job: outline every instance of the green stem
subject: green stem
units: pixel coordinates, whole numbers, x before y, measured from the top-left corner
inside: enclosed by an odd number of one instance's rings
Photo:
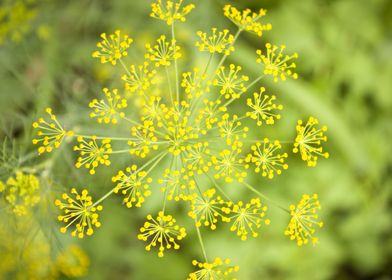
[[[205,259],[205,260],[208,264],[208,260],[205,248],[202,237],[200,231],[199,227],[197,227],[196,223],[195,225],[199,241],[202,249],[203,255]]]
[[[282,210],[290,214],[290,211],[283,207],[260,192],[255,189],[254,187],[249,184],[245,182],[242,182],[243,184],[244,185],[253,192],[258,195],[263,199],[277,207]]]
[[[175,69],[175,74],[176,88],[176,92],[177,100],[179,103],[180,99],[179,91],[178,74],[178,70],[177,59],[174,59]],[[172,38],[174,41],[174,48],[176,51],[176,42],[175,35],[174,22],[173,22],[171,30],[172,32]]]

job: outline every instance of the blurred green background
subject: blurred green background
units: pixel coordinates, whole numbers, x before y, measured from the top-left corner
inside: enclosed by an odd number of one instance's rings
[[[331,159],[320,160],[316,168],[308,169],[301,160],[290,159],[290,168],[281,176],[273,181],[255,176],[249,179],[266,194],[285,205],[298,201],[302,193],[318,193],[323,208],[321,214],[326,226],[320,231],[320,242],[317,247],[308,246],[299,248],[282,234],[288,221],[278,209],[270,208],[271,226],[264,228],[260,237],[243,242],[235,238],[226,228],[211,233],[203,229],[207,251],[212,255],[227,257],[240,266],[238,278],[244,280],[275,279],[392,279],[392,118],[392,0],[270,0],[246,1],[198,0],[186,23],[179,25],[178,38],[185,50],[187,59],[195,64],[204,64],[207,57],[193,47],[197,30],[206,30],[213,26],[234,29],[233,25],[223,17],[222,8],[227,2],[241,8],[268,9],[267,21],[272,22],[273,30],[260,38],[247,33],[243,36],[229,60],[242,66],[250,77],[256,77],[260,68],[255,62],[255,49],[263,47],[267,41],[287,45],[289,52],[299,52],[298,66],[299,80],[275,84],[268,79],[262,84],[276,94],[285,108],[282,114],[282,121],[268,135],[294,137],[296,119],[313,115],[329,127],[327,148]],[[29,155],[33,152],[31,124],[50,105],[65,123],[73,126],[93,130],[88,117],[88,102],[100,94],[101,88],[116,85],[119,74],[110,67],[103,66],[90,57],[101,32],[111,32],[118,28],[129,33],[141,52],[145,43],[170,30],[163,23],[149,17],[150,1],[97,0],[57,1],[41,0],[29,4],[37,15],[24,26],[23,20],[17,26],[25,29],[21,38],[5,38],[0,46],[0,139],[5,139],[16,151],[16,157],[4,157],[16,166],[21,164],[19,155]],[[183,279],[192,269],[191,260],[201,256],[196,236],[192,231],[184,242],[180,253],[170,253],[161,260],[153,253],[147,253],[135,236],[146,214],[155,210],[154,201],[150,201],[141,209],[126,209],[117,196],[106,201],[102,219],[103,227],[92,237],[80,242],[58,234],[59,242],[78,242],[87,252],[92,262],[87,279],[160,279],[164,280]],[[98,196],[110,189],[112,172],[127,163],[127,158],[122,162],[115,162],[109,170],[102,170],[93,177],[73,167],[74,156],[68,147],[62,149],[52,162],[50,180],[57,183],[50,190],[56,195],[74,185],[88,188]],[[57,228],[55,214],[48,216],[43,228]],[[237,198],[251,196],[245,190],[237,191],[234,186],[228,189]],[[44,161],[45,157],[31,157],[29,165]],[[7,176],[8,169],[3,165],[1,170],[2,179]],[[126,61],[139,62],[137,54]],[[4,6],[13,1],[2,0]],[[4,20],[0,15],[0,27]],[[188,71],[192,65],[185,65]]]

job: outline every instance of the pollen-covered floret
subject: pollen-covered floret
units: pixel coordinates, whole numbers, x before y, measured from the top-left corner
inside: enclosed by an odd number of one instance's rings
[[[241,151],[241,146],[239,142],[235,142],[229,149],[225,149],[219,152],[219,154],[215,156],[210,157],[212,162],[215,170],[214,177],[215,179],[224,178],[227,183],[231,182],[235,179],[242,182],[247,175],[246,170],[248,166],[243,158],[241,154],[242,150]]]
[[[294,79],[298,79],[298,74],[292,71],[296,68],[296,64],[291,61],[298,58],[297,52],[292,55],[284,55],[283,52],[286,47],[285,45],[278,46],[267,43],[266,46],[266,55],[261,50],[257,50],[256,52],[258,56],[257,63],[264,64],[264,74],[273,76],[276,83],[279,79],[283,81],[287,79],[287,77],[291,77]]]
[[[194,191],[195,187],[195,182],[184,167],[179,169],[166,169],[163,174],[163,178],[158,181],[162,186],[161,191],[166,193],[168,200],[173,200],[177,201],[181,200],[185,201],[192,200],[195,195]]]
[[[213,80],[213,85],[219,87],[220,87],[220,94],[224,96],[227,99],[238,99],[247,89],[244,83],[249,80],[248,76],[239,74],[243,67],[232,64],[229,67],[228,73],[223,65],[216,73],[217,78]]]
[[[138,156],[144,158],[153,150],[159,149],[157,143],[158,139],[155,134],[155,128],[153,124],[153,121],[149,120],[144,120],[143,124],[134,126],[131,129],[131,133],[134,139],[129,140],[127,144],[131,147],[130,150],[130,154]]]
[[[226,202],[222,197],[216,194],[216,189],[211,188],[196,197],[193,201],[192,199],[191,208],[188,214],[190,217],[194,219],[197,227],[204,226],[208,227],[215,231],[217,222],[220,220],[224,222],[229,222],[230,220],[228,214],[230,211],[229,207],[231,204],[230,202]]]
[[[309,240],[314,245],[318,242],[318,238],[314,236],[317,227],[321,228],[323,226],[323,222],[320,221],[317,212],[321,208],[317,193],[312,195],[312,196],[304,194],[298,204],[290,206],[290,212],[291,218],[288,226],[285,231],[285,235],[289,236],[291,240],[296,241],[298,246],[301,246],[309,243]]]
[[[122,192],[120,193],[124,195],[123,203],[129,208],[133,206],[137,207],[141,207],[145,200],[145,198],[150,196],[151,194],[149,187],[152,181],[152,178],[146,176],[149,174],[146,171],[138,169],[137,165],[133,165],[126,168],[125,171],[120,170],[117,175],[112,178],[113,182],[117,183],[113,191],[116,193]]]
[[[80,238],[84,238],[85,234],[91,236],[94,232],[94,227],[98,229],[101,225],[98,218],[99,218],[98,212],[104,208],[100,205],[93,204],[92,198],[85,189],[79,194],[76,189],[72,187],[71,191],[71,195],[64,193],[61,200],[57,199],[54,204],[64,213],[58,216],[58,220],[66,224],[63,228],[62,226],[60,230],[64,234],[68,229],[69,227],[73,227],[71,234],[72,236]]]
[[[223,260],[217,256],[212,263],[204,262],[200,262],[196,260],[192,260],[192,264],[198,268],[198,270],[189,274],[187,280],[235,280],[237,279],[230,274],[237,272],[239,270],[239,266],[230,266],[230,259],[225,259]]]
[[[157,218],[153,218],[151,214],[147,216],[147,220],[144,224],[140,229],[140,234],[138,235],[138,239],[149,243],[145,248],[148,252],[153,247],[159,246],[158,256],[163,258],[165,249],[172,249],[172,248],[176,250],[180,249],[179,241],[183,239],[186,235],[186,231],[185,228],[181,227],[177,224],[175,219],[170,215],[166,215],[163,211],[159,211]]]
[[[133,65],[130,66],[128,73],[122,76],[122,80],[124,81],[125,89],[131,93],[136,93],[140,95],[144,95],[149,88],[156,83],[155,77],[156,73],[156,69],[151,69],[150,65],[147,61],[142,64],[137,66]]]
[[[257,231],[263,223],[267,225],[270,224],[270,220],[265,218],[265,213],[268,209],[266,205],[262,205],[259,198],[252,198],[249,203],[244,203],[240,201],[232,206],[230,213],[232,213],[230,217],[233,223],[230,230],[236,233],[242,240],[246,240],[249,234],[253,237],[257,237],[258,233]]]
[[[191,12],[195,7],[194,3],[183,6],[183,0],[155,0],[157,1],[151,4],[152,10],[151,17],[159,19],[164,21],[170,26],[176,21],[184,22],[187,18],[185,16]]]
[[[97,143],[97,137],[93,136],[90,138],[86,138],[79,136],[76,140],[80,143],[74,146],[74,151],[80,152],[75,165],[78,169],[82,166],[86,167],[91,175],[95,174],[96,170],[95,169],[100,165],[104,165],[109,166],[110,164],[109,156],[112,152],[111,141],[109,138],[100,140],[100,144]]]
[[[226,113],[222,116],[221,121],[218,122],[219,132],[221,138],[225,139],[227,144],[231,145],[236,142],[238,143],[238,140],[246,138],[248,133],[249,129],[248,127],[242,125],[241,119],[236,115],[231,116],[227,113]]]
[[[117,124],[119,119],[125,116],[124,112],[121,110],[127,107],[127,101],[124,97],[123,99],[116,88],[111,91],[105,87],[103,90],[106,100],[101,99],[101,100],[94,99],[89,103],[89,107],[94,110],[90,113],[90,118],[96,118],[99,123],[103,123],[108,124],[108,123]]]
[[[253,95],[253,101],[251,97],[247,99],[247,105],[253,110],[245,114],[252,119],[256,120],[257,125],[260,126],[264,123],[268,125],[273,125],[275,122],[275,120],[280,120],[281,116],[278,111],[283,109],[283,105],[275,103],[276,97],[275,95],[270,96],[265,93],[265,88],[261,87],[259,92],[255,92]]]
[[[222,31],[217,31],[217,28],[212,28],[212,33],[210,34],[200,31],[196,32],[200,40],[195,43],[195,46],[198,47],[199,51],[204,51],[208,52],[212,54],[217,53],[222,53],[226,55],[231,55],[229,54],[235,50],[233,44],[234,40],[234,36],[228,32],[230,31],[226,29]]]
[[[288,164],[285,163],[285,159],[289,156],[285,153],[280,154],[276,152],[282,148],[282,147],[278,139],[272,142],[266,137],[263,142],[256,142],[251,148],[253,152],[246,157],[246,162],[250,162],[254,164],[256,174],[261,172],[262,176],[272,179],[275,174],[280,175],[282,171],[288,169]]]
[[[259,20],[266,15],[267,11],[261,8],[258,13],[253,12],[249,9],[244,9],[246,10],[241,11],[234,7],[230,5],[226,5],[224,8],[224,15],[229,19],[242,30],[246,30],[246,31],[254,33],[261,37],[264,31],[268,31],[272,29],[272,25],[270,23],[264,24],[260,23]]]
[[[302,120],[298,120],[297,127],[296,125],[297,135],[294,144],[293,152],[296,153],[300,152],[302,160],[306,161],[309,167],[315,167],[319,156],[321,157],[328,158],[330,153],[323,151],[322,142],[326,142],[328,137],[323,134],[327,131],[327,126],[323,126],[320,128],[315,127],[319,124],[317,119],[313,117],[309,117],[308,122],[304,125]]]
[[[108,35],[104,33],[101,34],[102,41],[97,43],[97,46],[100,50],[93,52],[92,57],[100,59],[101,63],[105,63],[109,62],[113,65],[116,65],[117,61],[123,57],[128,56],[128,50],[133,41],[134,40],[127,35],[121,36],[121,30],[117,30],[112,34]]]
[[[37,129],[37,138],[33,139],[32,143],[36,145],[40,145],[38,148],[38,153],[42,154],[46,152],[48,153],[52,152],[54,148],[59,148],[65,136],[73,136],[73,132],[65,130],[57,119],[57,118],[53,113],[51,108],[46,108],[46,112],[49,116],[49,120],[45,120],[44,118],[40,118],[32,124],[33,128]]]
[[[156,67],[163,66],[170,66],[172,61],[176,60],[181,57],[180,48],[176,43],[176,40],[173,39],[169,41],[166,40],[166,36],[162,35],[157,40],[157,44],[153,46],[146,44],[146,51],[145,58],[154,62]]]

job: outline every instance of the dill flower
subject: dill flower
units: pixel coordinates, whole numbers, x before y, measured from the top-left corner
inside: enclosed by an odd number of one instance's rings
[[[92,57],[100,59],[101,63],[105,63],[109,62],[113,65],[116,65],[117,61],[124,57],[128,55],[128,50],[133,41],[134,40],[127,35],[121,36],[121,30],[117,30],[112,34],[108,35],[105,33],[101,34],[102,41],[97,43],[97,46],[100,50],[93,52]]]
[[[208,172],[209,169],[212,165],[210,153],[212,152],[208,149],[208,142],[199,142],[194,144],[189,148],[191,149],[186,150],[186,154],[184,158],[184,165],[185,163],[187,169],[197,174],[202,174],[206,172]]]
[[[282,116],[276,111],[284,109],[282,105],[274,103],[276,99],[275,95],[270,96],[265,94],[265,88],[261,86],[259,93],[253,93],[253,100],[250,98],[247,99],[247,105],[254,111],[246,112],[246,116],[252,119],[257,120],[257,125],[260,126],[264,123],[268,125],[273,125],[275,122],[275,120],[279,120]]]
[[[153,122],[149,120],[145,120],[142,125],[133,126],[131,129],[132,136],[135,137],[127,142],[131,147],[129,151],[131,155],[135,155],[144,158],[149,154],[151,150],[157,150],[159,145],[153,144],[158,141],[158,138],[155,136]]]
[[[286,47],[285,45],[278,46],[267,43],[266,48],[267,50],[265,55],[261,50],[257,50],[256,52],[259,57],[256,62],[264,65],[264,75],[270,75],[274,77],[274,82],[278,82],[280,78],[283,82],[287,77],[291,77],[294,79],[298,79],[298,74],[292,71],[296,68],[296,64],[291,60],[299,58],[297,52],[292,55],[284,55],[283,52]]]
[[[248,127],[243,127],[241,122],[237,115],[233,115],[230,119],[230,115],[226,112],[222,117],[218,124],[220,136],[224,139],[226,139],[226,143],[230,146],[233,142],[238,144],[238,140],[241,138],[245,138],[247,137]]]
[[[89,113],[91,118],[97,118],[98,123],[104,123],[108,124],[109,123],[116,124],[118,121],[118,117],[124,117],[124,112],[120,111],[127,107],[127,100],[123,98],[118,94],[118,90],[114,89],[111,91],[104,87],[103,91],[107,100],[100,100],[94,99],[89,103],[89,107],[93,109],[93,112]]]
[[[56,265],[61,273],[68,277],[75,278],[83,277],[87,274],[90,263],[89,259],[85,252],[78,246],[73,245],[68,247],[64,251],[59,254],[56,261]]]
[[[215,230],[218,219],[222,220],[224,222],[228,222],[231,220],[226,216],[230,211],[228,207],[230,204],[225,201],[218,195],[216,195],[216,189],[212,188],[204,192],[203,192],[202,196],[197,195],[196,199],[192,200],[191,209],[188,214],[191,218],[195,220],[197,227],[203,226],[209,227],[213,230]]]
[[[223,260],[217,256],[212,263],[204,262],[200,262],[196,260],[192,260],[192,264],[198,268],[198,270],[189,274],[187,280],[237,280],[229,274],[239,271],[239,266],[230,266],[230,259],[225,259]]]
[[[169,249],[173,248],[177,251],[181,246],[176,242],[182,240],[186,235],[186,229],[176,224],[176,220],[170,215],[165,215],[163,211],[160,211],[155,219],[150,215],[147,216],[147,220],[144,224],[140,229],[140,234],[138,235],[138,239],[149,243],[145,248],[148,252],[153,247],[159,246],[158,256],[163,258],[165,249]]]
[[[71,233],[72,236],[80,238],[84,238],[85,233],[90,237],[94,232],[94,227],[99,228],[102,224],[98,221],[99,216],[98,212],[104,208],[102,206],[97,204],[98,203],[93,203],[92,198],[85,189],[79,194],[74,187],[71,190],[71,195],[64,193],[62,196],[62,200],[56,199],[54,204],[64,213],[58,216],[58,220],[66,224],[66,225],[60,228],[61,233],[65,233],[70,226],[75,226]]]
[[[151,68],[148,62],[144,62],[143,64],[137,66],[131,65],[128,74],[122,76],[122,79],[125,83],[125,89],[132,93],[136,93],[140,95],[144,95],[147,90],[156,82],[154,78],[156,74],[156,70]]]
[[[126,168],[125,172],[120,170],[117,175],[112,178],[113,182],[117,183],[117,184],[113,191],[116,193],[121,192],[125,196],[123,201],[129,209],[133,206],[137,207],[141,207],[145,200],[145,198],[151,195],[151,191],[149,189],[149,185],[152,181],[152,178],[147,178],[148,172],[138,169],[137,165],[133,165]]]
[[[313,117],[309,117],[308,122],[304,125],[302,120],[298,120],[296,128],[297,134],[294,145],[293,152],[296,153],[300,152],[302,160],[306,161],[309,167],[315,167],[319,156],[326,158],[328,158],[330,153],[324,152],[321,146],[322,142],[327,141],[327,136],[323,135],[327,130],[327,126],[322,126],[321,129],[316,127],[319,123],[317,119]]]
[[[164,21],[170,26],[176,21],[184,22],[186,20],[185,16],[191,12],[191,10],[195,8],[195,4],[189,4],[185,6],[182,6],[184,0],[177,0],[173,1],[167,0],[155,0],[157,1],[151,4],[152,10],[151,17],[159,19]]]
[[[157,40],[157,44],[153,46],[146,44],[146,51],[145,58],[154,62],[156,67],[163,66],[170,66],[172,61],[177,59],[181,57],[180,47],[176,45],[176,39],[172,39],[170,42],[166,40],[166,36],[162,35]]]
[[[66,131],[58,121],[56,117],[52,112],[52,108],[46,108],[46,112],[49,116],[49,120],[45,120],[44,118],[40,118],[32,124],[33,128],[37,129],[37,138],[33,139],[32,142],[35,145],[40,145],[38,148],[38,153],[42,154],[46,152],[48,153],[52,152],[54,148],[59,148],[65,136],[73,136],[73,131]]]
[[[176,169],[172,170],[166,168],[163,174],[163,178],[157,181],[164,186],[161,189],[162,192],[167,192],[167,200],[173,200],[177,201],[182,200],[184,201],[191,200],[194,198],[195,181],[190,178],[186,169],[182,168],[180,169]]]
[[[239,75],[239,73],[242,69],[242,67],[231,64],[229,68],[228,74],[225,70],[225,67],[223,66],[216,72],[217,78],[213,81],[213,85],[221,88],[220,93],[227,99],[238,99],[242,93],[246,92],[247,89],[244,83],[249,80],[248,76],[244,75]]]
[[[199,51],[206,51],[212,54],[217,53],[222,53],[226,55],[231,55],[229,54],[235,50],[233,45],[234,39],[234,35],[230,34],[228,29],[223,29],[225,30],[217,32],[217,28],[212,28],[212,34],[208,36],[205,32],[198,31],[197,34],[201,40],[195,43],[195,46],[199,48]]]
[[[262,143],[258,142],[251,147],[253,154],[248,154],[246,161],[251,162],[255,164],[255,172],[257,173],[261,172],[262,176],[272,179],[276,173],[277,174],[280,175],[282,171],[288,168],[288,164],[284,163],[286,158],[289,157],[287,153],[280,154],[276,154],[276,151],[281,149],[282,147],[278,139],[272,142],[266,137]]]
[[[92,136],[91,138],[87,139],[81,136],[76,138],[80,145],[74,147],[74,151],[78,151],[80,155],[77,159],[75,166],[79,168],[84,165],[88,170],[91,175],[95,174],[95,168],[101,165],[99,164],[109,166],[110,164],[109,156],[112,152],[111,144],[111,139],[107,138],[108,139],[102,139],[100,145],[98,145],[97,140],[98,140],[96,136]]]
[[[200,76],[199,69],[195,67],[192,72],[186,72],[182,74],[182,78],[181,87],[183,87],[186,95],[188,99],[190,99],[201,96],[204,92],[209,92],[209,87],[204,84],[204,82],[207,78],[206,74]]]
[[[224,178],[226,182],[231,183],[235,177],[241,183],[247,175],[244,169],[247,169],[248,167],[241,155],[241,148],[236,143],[229,149],[225,149],[220,152],[217,156],[212,156],[211,160],[214,166],[215,172],[214,177],[215,179]]]
[[[288,226],[285,231],[285,235],[289,236],[291,240],[296,240],[298,247],[309,243],[309,240],[314,245],[318,242],[318,238],[314,236],[315,232],[315,228],[319,227],[320,229],[323,225],[323,222],[319,221],[317,211],[321,208],[317,193],[312,195],[312,196],[304,194],[300,201],[297,205],[290,205],[290,212],[291,218]]]
[[[241,11],[234,7],[230,5],[225,5],[223,11],[224,9],[224,15],[242,30],[246,30],[246,31],[254,33],[260,37],[262,36],[264,31],[268,31],[272,29],[272,25],[270,23],[262,24],[258,21],[265,16],[267,11],[261,8],[258,13],[253,12],[249,9],[244,9],[246,10]]]
[[[11,177],[4,183],[0,181],[0,193],[3,193],[4,197],[6,201],[10,206],[14,214],[18,216],[22,216],[27,215],[30,210],[40,201],[40,193],[39,195],[40,186],[39,181],[37,177],[31,174],[25,174],[17,170],[15,177]]]
[[[262,205],[259,198],[254,198],[246,204],[240,201],[232,206],[230,213],[231,213],[230,219],[234,221],[230,229],[231,231],[235,232],[242,240],[246,240],[250,233],[253,237],[257,237],[258,235],[257,229],[259,229],[263,223],[267,225],[270,224],[270,220],[264,218],[267,210],[267,206]]]

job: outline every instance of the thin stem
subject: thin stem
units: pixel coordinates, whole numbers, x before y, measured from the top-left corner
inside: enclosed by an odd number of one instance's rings
[[[204,173],[213,183],[218,190],[225,196],[225,198],[232,202],[231,198],[227,195],[225,191],[218,185],[215,179],[211,177],[208,173]]]
[[[73,137],[80,137],[88,139],[90,139],[94,138],[99,140],[108,139],[115,141],[121,141],[138,140],[134,138],[124,137],[113,137],[97,136],[85,135],[79,134],[75,134],[69,137],[75,136]]]
[[[162,212],[165,213],[166,204],[167,198],[167,194],[168,190],[167,192],[168,180],[165,185],[164,198]],[[173,156],[172,155],[169,169],[172,170],[175,157]]]
[[[208,260],[205,248],[201,234],[199,227],[195,224],[196,229],[199,241],[202,249],[203,255],[205,259],[205,260],[208,264]]]
[[[90,207],[95,207],[97,205],[101,202],[103,201],[112,194],[115,188],[112,188],[112,189],[97,201]]]
[[[119,60],[124,69],[128,76],[131,76],[131,73],[130,72],[121,58]]]
[[[281,206],[277,203],[266,196],[257,190],[252,186],[249,184],[245,182],[242,182],[246,187],[258,195],[265,200],[277,207],[286,212],[290,214],[290,211],[285,208]]]
[[[209,57],[208,61],[203,72],[203,76],[202,74],[203,77],[207,72],[213,58],[214,54],[215,53],[211,53]]]
[[[180,99],[179,91],[178,74],[178,70],[177,59],[174,59],[175,69],[175,74],[176,88],[176,92],[177,100],[179,103]],[[175,35],[174,22],[173,22],[171,30],[172,30],[172,38],[174,42],[174,48],[176,51],[176,42]]]
[[[250,89],[251,87],[261,80],[264,76],[265,75],[262,75],[256,79],[250,84],[247,86],[246,90]]]
[[[240,34],[242,33],[243,29],[241,28],[240,27],[234,37],[234,39],[229,47],[230,48],[234,45]],[[220,61],[217,67],[215,72],[221,67],[227,58],[228,56],[229,55],[225,54]]]
[[[167,78],[167,81],[169,89],[170,96],[172,104],[174,104],[172,89],[170,78],[168,68],[169,67],[165,66],[165,70]]]

